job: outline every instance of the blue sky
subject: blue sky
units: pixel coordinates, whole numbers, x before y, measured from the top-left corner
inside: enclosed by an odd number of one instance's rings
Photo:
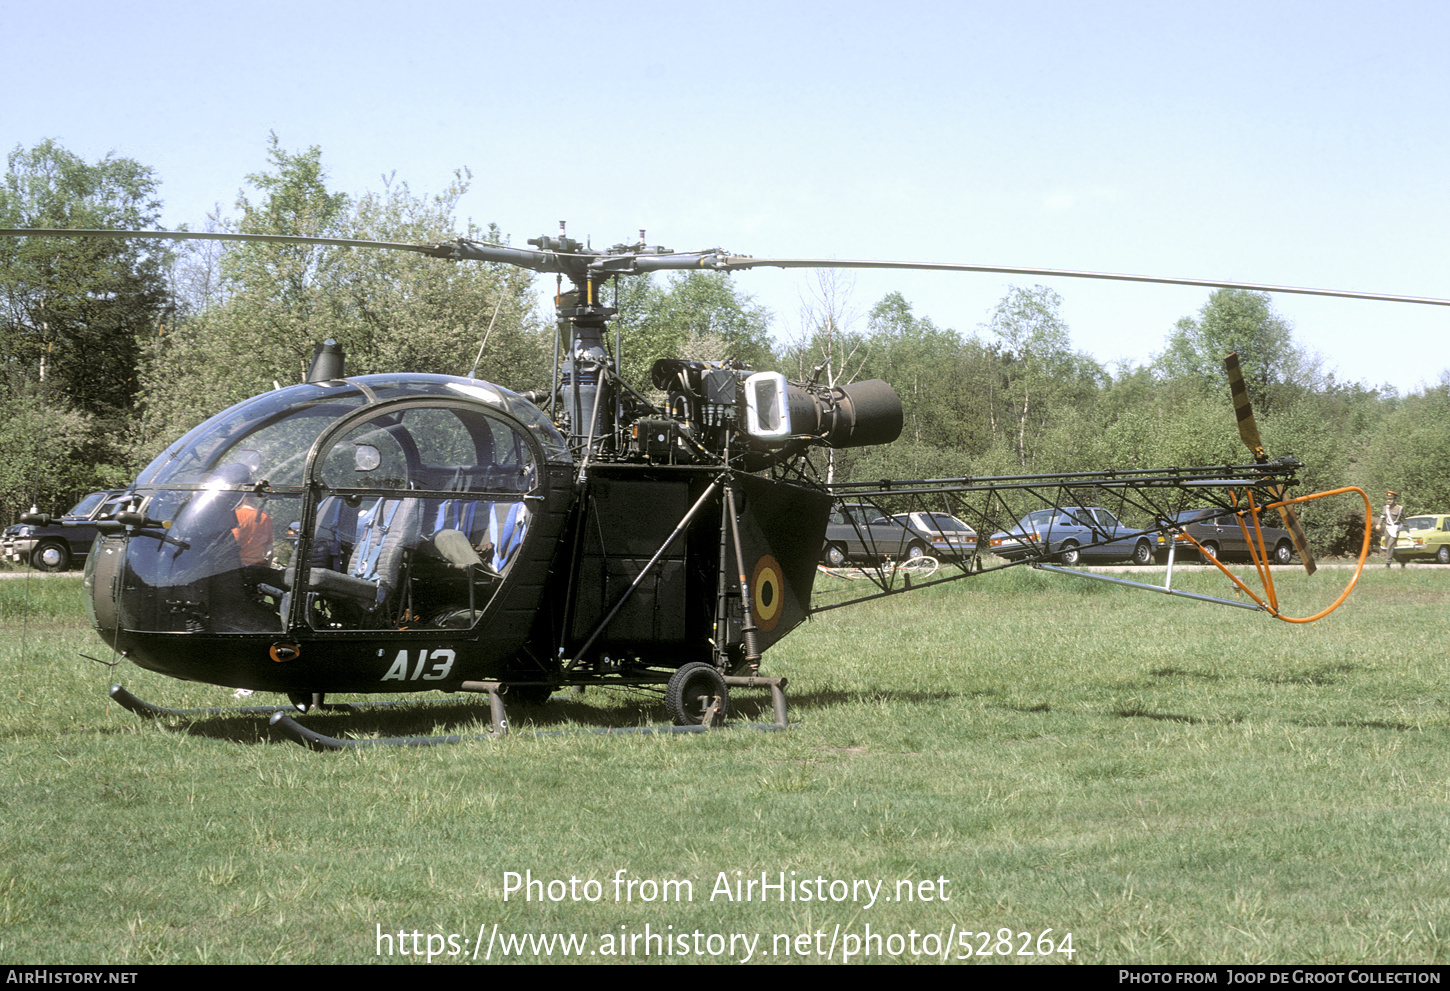
[[[24,5],[7,13],[0,58],[6,68],[0,138],[7,150],[52,138],[91,161],[111,151],[154,167],[162,183],[166,224],[199,227],[213,208],[230,215],[246,174],[264,168],[269,131],[291,150],[320,145],[333,187],[358,194],[394,172],[418,194],[437,192],[465,165],[474,175],[461,217],[498,225],[517,242],[558,228],[607,246],[647,230],[651,243],[769,256],[912,259],[1113,271],[1450,297],[1444,247],[1450,211],[1450,72],[1442,48],[1450,15],[1447,4],[1247,3],[831,3],[427,4],[291,2]],[[1274,305],[1338,378],[1409,390],[1440,380],[1450,308],[1276,296]],[[1053,280],[1075,346],[1109,365],[1150,361],[1178,318],[1198,312],[1208,290]],[[855,273],[841,283],[858,314],[895,289],[940,325],[976,332],[1017,276]],[[797,333],[809,275],[764,270],[736,277],[775,316],[778,335]]]

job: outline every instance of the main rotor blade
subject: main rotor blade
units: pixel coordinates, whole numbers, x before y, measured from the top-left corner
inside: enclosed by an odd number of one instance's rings
[[[451,260],[473,260],[504,263],[539,272],[562,272],[573,278],[582,275],[597,258],[614,256],[577,255],[545,250],[522,249],[462,239],[428,245],[316,236],[252,234],[231,232],[137,231],[98,229],[16,229],[0,228],[0,236],[136,238],[164,240],[205,240],[318,245],[408,251]]]
[[[815,259],[764,259],[745,256],[726,256],[719,268],[732,271],[761,267],[795,268],[882,269],[942,271],[1024,275],[1047,278],[1055,277],[1117,281],[1244,290],[1445,306],[1450,306],[1450,299],[1440,298],[1237,282],[1073,270],[967,264],[894,261]]]
[[[409,251],[441,258],[505,263],[540,272],[559,272],[575,279],[644,274],[653,271],[678,270],[737,271],[763,267],[815,269],[855,269],[910,270],[1021,275],[1039,278],[1068,278],[1230,289],[1441,306],[1450,306],[1450,298],[1443,298],[1226,281],[1075,270],[973,264],[878,260],[758,258],[732,254],[720,249],[682,252],[640,247],[571,253],[544,249],[518,248],[461,238],[430,245],[325,237],[210,232],[0,228],[0,236],[149,238],[156,239],[272,242]]]
[[[1236,352],[1231,352],[1224,360],[1224,368],[1229,379],[1231,394],[1240,435],[1258,464],[1266,464],[1269,460],[1258,430]],[[1289,533],[1307,573],[1311,575],[1318,569],[1302,527],[1292,507],[1284,506],[1279,508],[1279,513]],[[1281,486],[1273,486],[1270,490],[1276,500],[1283,500],[1286,490]]]
[[[317,244],[334,246],[375,248],[410,251],[427,254],[438,254],[438,246],[416,245],[403,243],[324,237],[284,235],[267,235],[223,232],[155,231],[137,231],[98,229],[16,229],[0,228],[0,236],[68,237],[139,238],[170,240],[253,241],[298,244]]]

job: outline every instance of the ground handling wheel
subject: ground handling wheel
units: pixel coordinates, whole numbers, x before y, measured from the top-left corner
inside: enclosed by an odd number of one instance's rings
[[[718,669],[706,662],[691,662],[678,669],[670,678],[666,686],[665,701],[667,711],[675,725],[722,725],[728,715],[729,696],[724,677]]]

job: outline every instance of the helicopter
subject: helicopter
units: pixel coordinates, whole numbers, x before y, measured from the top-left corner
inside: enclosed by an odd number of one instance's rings
[[[735,361],[657,360],[650,375],[663,400],[639,394],[619,376],[622,344],[602,289],[612,280],[660,271],[735,271],[752,268],[906,268],[1126,280],[1448,305],[1448,300],[1101,273],[936,263],[751,258],[718,250],[680,252],[639,242],[597,250],[560,232],[528,240],[528,249],[466,239],[423,245],[298,236],[146,231],[0,230],[0,235],[281,241],[416,252],[448,262],[502,262],[569,281],[557,297],[553,387],[525,394],[472,377],[408,373],[348,376],[341,344],[320,342],[305,382],[269,391],[218,413],[169,445],[128,487],[123,508],[101,526],[83,578],[90,622],[119,658],[177,679],[286,695],[291,705],[189,710],[156,707],[114,684],[111,697],[140,715],[267,713],[280,732],[314,748],[453,742],[456,736],[347,741],[315,733],[293,719],[336,694],[485,693],[496,733],[508,732],[505,698],[537,704],[561,688],[662,686],[672,731],[695,732],[725,724],[731,689],[769,689],[777,728],[787,727],[786,678],[760,674],[763,654],[809,617],[841,606],[1023,565],[1254,609],[1297,622],[1281,612],[1258,523],[1264,510],[1281,514],[1307,571],[1316,566],[1292,507],[1310,499],[1357,492],[1365,504],[1364,564],[1373,512],[1358,488],[1290,497],[1300,462],[1267,457],[1235,361],[1229,367],[1239,430],[1254,459],[1243,464],[976,478],[826,482],[811,457],[821,451],[891,443],[903,430],[902,401],[884,380],[828,385],[748,368]],[[871,581],[871,592],[813,604],[828,516],[846,498],[855,504],[954,513],[981,533],[1010,532],[1025,552],[987,567],[979,553],[935,562],[927,538],[904,526],[887,538],[861,533],[868,550],[856,571]],[[1257,594],[1219,564],[1251,602],[1172,589],[1173,548],[1187,508],[1237,516],[1265,589]],[[1116,539],[1080,507],[1109,505],[1153,521],[1135,534],[1144,543],[1169,533],[1169,581],[1160,586],[1063,568],[1050,532],[1053,518],[1087,527],[1086,548]],[[1015,507],[1030,499],[1051,509],[1042,528],[1019,521]],[[54,523],[45,514],[25,514],[23,522]],[[921,570],[923,557],[946,573]]]

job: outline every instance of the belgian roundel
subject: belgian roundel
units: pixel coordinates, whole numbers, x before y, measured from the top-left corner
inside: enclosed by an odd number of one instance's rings
[[[781,567],[772,555],[764,555],[757,562],[751,582],[753,611],[755,624],[760,631],[769,632],[775,628],[783,612],[784,596],[784,584]]]

